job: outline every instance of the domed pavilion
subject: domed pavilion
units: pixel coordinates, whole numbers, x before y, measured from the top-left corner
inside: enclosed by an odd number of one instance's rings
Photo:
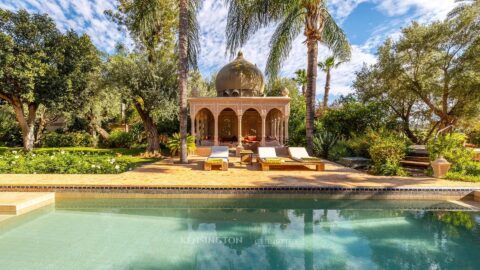
[[[263,74],[255,65],[244,59],[243,54],[240,52],[235,60],[224,66],[218,73],[216,79],[217,97],[193,97],[189,98],[191,121],[191,133],[196,139],[197,146],[225,145],[238,150],[245,149],[255,150],[259,146],[282,146],[288,139],[288,121],[290,109],[290,99],[288,95],[288,90],[285,89],[280,97],[266,97],[264,93],[265,81]]]

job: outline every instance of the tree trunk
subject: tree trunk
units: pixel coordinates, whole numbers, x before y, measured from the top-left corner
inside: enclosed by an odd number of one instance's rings
[[[134,105],[140,116],[142,120],[146,134],[147,134],[147,146],[146,153],[155,155],[160,153],[160,148],[159,137],[157,127],[152,118],[147,111],[144,110],[141,105],[138,101],[134,100]]]
[[[28,116],[25,116],[23,105],[21,101],[18,97],[12,97],[10,101],[12,106],[13,106],[16,117],[17,122],[18,122],[21,129],[22,133],[23,146],[25,151],[29,151],[33,150],[35,139],[35,124],[36,114],[38,107],[38,105],[34,103],[28,103]]]
[[[46,109],[43,109],[40,115],[39,120],[39,121],[35,137],[35,145],[40,147],[42,138],[43,131],[44,131],[47,124]]]
[[[91,112],[87,114],[87,118],[89,121],[89,125],[92,135],[94,138],[95,139],[99,134],[103,139],[108,140],[110,136],[110,135],[107,131],[97,124],[97,120],[95,115]]]
[[[317,63],[318,45],[317,40],[313,39],[308,39],[307,42],[308,51],[307,70],[307,78],[306,101],[306,133],[307,149],[310,155],[313,155],[313,148],[314,126],[315,109],[316,101],[316,90],[317,68]]]
[[[145,130],[147,134],[147,147],[146,152],[155,154],[155,155],[160,153],[160,149],[159,136],[158,131],[156,125],[151,117],[148,117],[148,120],[144,123],[145,125]]]
[[[109,139],[110,135],[108,132],[97,124],[94,124],[94,126],[96,133],[97,133],[104,139]]]
[[[328,104],[330,88],[330,84],[331,76],[330,69],[327,69],[326,72],[326,78],[324,94],[323,103],[323,112],[325,112],[328,108]]]
[[[188,110],[187,112],[187,93],[188,59],[188,11],[188,0],[179,0],[179,32],[178,47],[179,59],[178,63],[179,89],[179,102],[180,106],[179,110],[180,116],[180,162],[184,164],[188,163],[187,140]]]
[[[411,143],[418,144],[419,142],[419,140],[417,136],[415,136],[415,135],[412,130],[411,130],[408,122],[404,121],[403,124],[402,124],[405,135],[413,142]]]
[[[95,128],[93,127],[91,127],[92,144],[92,147],[97,148],[98,146],[98,135]]]
[[[302,96],[305,97],[306,89],[306,85],[304,82],[302,85]]]

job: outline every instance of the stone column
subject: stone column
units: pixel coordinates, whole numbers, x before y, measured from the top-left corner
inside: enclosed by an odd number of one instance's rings
[[[219,115],[215,115],[214,118],[214,145],[217,146],[219,145],[218,128],[218,121]]]
[[[285,140],[288,144],[289,136],[289,116],[285,116]]]
[[[280,124],[280,119],[279,121],[278,117],[276,117],[276,122],[275,120],[276,126],[276,139],[280,144],[280,128],[279,130]]]
[[[197,116],[195,121],[196,123],[196,140],[200,146],[202,138],[201,125],[201,121],[200,116]]]
[[[274,139],[277,135],[275,132],[275,124],[277,120],[274,118],[272,118],[272,137],[274,137]]]
[[[242,138],[243,140],[242,133],[242,114],[238,114],[240,115],[237,115],[238,129],[238,147],[242,147]]]
[[[284,120],[280,119],[280,145],[283,145],[284,143],[283,125],[283,121]]]
[[[265,146],[266,144],[266,117],[265,115],[261,115],[262,121],[262,131],[261,146]]]
[[[195,144],[196,142],[196,136],[195,127],[196,129],[195,120],[195,116],[191,116],[191,134],[195,139]]]

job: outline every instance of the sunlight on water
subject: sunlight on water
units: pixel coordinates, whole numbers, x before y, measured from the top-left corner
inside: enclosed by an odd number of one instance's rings
[[[372,202],[269,199],[203,200],[171,199],[65,199],[56,202],[55,207],[48,207],[0,223],[0,258],[2,270],[16,269],[386,269],[478,269],[480,259],[477,253],[480,248],[480,214],[475,212],[447,211],[456,206],[437,202]],[[429,211],[438,207],[446,210]]]

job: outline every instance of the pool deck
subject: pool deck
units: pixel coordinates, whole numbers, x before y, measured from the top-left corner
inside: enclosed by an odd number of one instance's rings
[[[0,174],[0,188],[11,186],[61,186],[92,187],[96,186],[137,187],[178,188],[269,188],[295,187],[310,188],[328,187],[351,188],[462,188],[480,191],[480,183],[475,183],[445,180],[428,177],[404,177],[374,176],[327,161],[325,171],[319,172],[312,169],[301,167],[282,170],[260,171],[258,164],[248,165],[240,165],[237,158],[230,158],[230,166],[228,171],[204,171],[202,166],[204,157],[191,157],[189,165],[173,164],[163,161],[143,166],[129,172],[115,175],[54,175],[40,174],[34,175],[12,174]]]

